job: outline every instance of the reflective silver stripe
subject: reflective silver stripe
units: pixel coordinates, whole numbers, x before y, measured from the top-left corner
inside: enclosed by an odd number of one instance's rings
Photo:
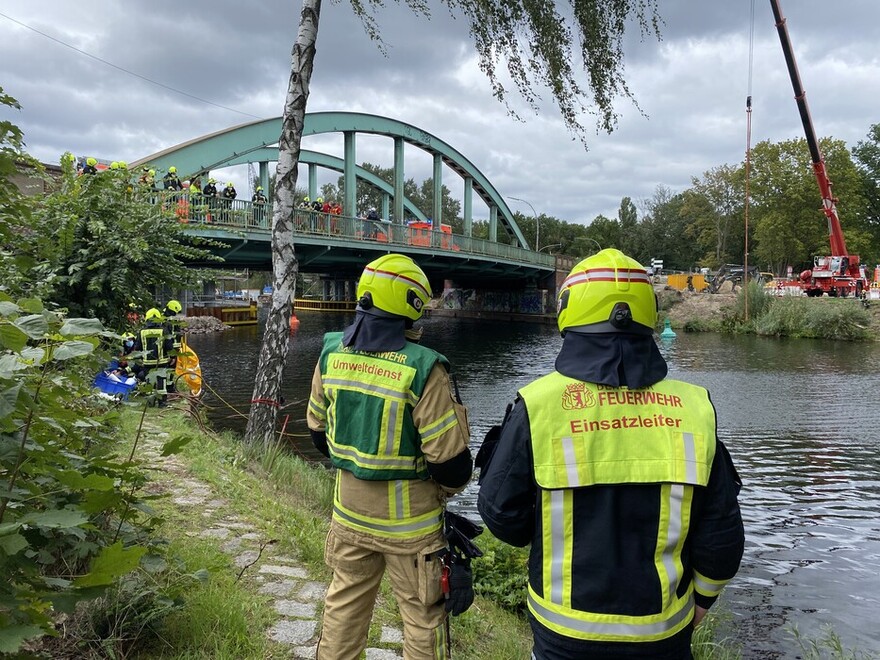
[[[326,408],[321,406],[316,403],[314,399],[310,398],[309,403],[309,409],[320,419],[324,419],[326,416]]]
[[[414,522],[407,524],[389,522],[388,524],[381,524],[374,521],[369,521],[357,518],[341,510],[338,506],[334,505],[333,513],[342,521],[344,521],[382,533],[409,532],[427,531],[441,524],[441,518],[440,514],[432,517],[426,520]]]
[[[693,433],[685,432],[683,435],[685,461],[685,475],[686,483],[697,485],[696,447]]]
[[[567,487],[575,487],[580,486],[577,468],[577,461],[574,449],[572,437],[562,437],[562,444],[563,452],[568,479]]]
[[[596,268],[572,273],[564,280],[560,290],[573,286],[593,281],[610,281],[651,284],[645,270],[641,270],[624,268]]]
[[[390,457],[368,456],[363,456],[353,449],[333,443],[331,445],[332,453],[338,456],[352,461],[359,465],[407,469],[414,469],[416,461],[416,457],[400,457],[394,456]]]
[[[334,378],[328,378],[324,377],[323,383],[325,388],[338,387],[344,387],[363,390],[383,397],[406,401],[408,398],[407,393],[398,391],[373,384],[353,380]]]
[[[721,593],[727,581],[723,581],[719,583],[710,582],[695,572],[693,576],[693,582],[697,590],[702,594],[716,596]]]
[[[404,484],[402,480],[396,480],[394,483],[394,498],[396,510],[396,518],[401,520],[404,516],[403,512],[404,510]]]
[[[425,297],[430,298],[431,295],[420,282],[404,274],[368,268],[365,270],[369,270],[377,277],[388,279],[392,281],[399,279],[409,283],[410,285],[419,288]]]
[[[630,637],[635,639],[658,635],[674,629],[691,617],[694,602],[691,594],[684,607],[670,618],[663,621],[647,623],[603,623],[595,621],[589,621],[555,612],[549,610],[536,601],[530,591],[528,597],[529,606],[535,614],[558,626],[586,635],[596,636],[601,635],[613,635]]]
[[[552,545],[550,571],[551,580],[550,589],[550,601],[562,606],[563,575],[565,558],[565,519],[564,490],[553,490],[548,493],[550,498],[551,524],[550,536]]]
[[[390,401],[388,407],[387,420],[387,424],[385,428],[385,454],[391,456],[396,455],[395,446],[396,436],[397,418],[399,414],[400,405],[400,401]]]
[[[424,442],[431,440],[439,436],[457,424],[458,420],[454,410],[452,408],[440,418],[418,430]]]
[[[668,606],[676,597],[676,593],[681,577],[675,555],[681,537],[682,527],[682,508],[684,493],[684,486],[680,484],[673,484],[669,487],[668,514],[668,526],[666,532],[666,541],[662,555],[662,561],[667,577],[666,583],[669,590],[664,608]]]

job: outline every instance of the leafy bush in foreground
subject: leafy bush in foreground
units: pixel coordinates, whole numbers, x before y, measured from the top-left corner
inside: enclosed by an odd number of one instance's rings
[[[157,521],[152,519],[148,505],[136,495],[146,476],[131,456],[124,460],[114,454],[116,412],[106,401],[91,395],[91,383],[95,368],[94,353],[105,337],[112,337],[96,319],[66,319],[59,313],[46,310],[38,299],[12,301],[0,291],[0,575],[0,652],[16,652],[24,641],[53,631],[53,618],[57,612],[70,612],[78,601],[98,596],[119,577],[138,566],[149,550],[145,537]]]

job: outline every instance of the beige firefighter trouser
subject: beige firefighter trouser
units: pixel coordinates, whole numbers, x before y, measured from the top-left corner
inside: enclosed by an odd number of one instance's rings
[[[404,639],[403,656],[405,660],[444,660],[448,657],[445,625],[446,615],[440,584],[440,559],[430,554],[401,555],[380,552],[348,543],[340,539],[330,531],[325,548],[325,562],[335,571],[327,593],[323,618],[323,627],[317,650],[317,660],[357,660],[365,647],[374,605],[381,580],[386,567],[404,625]]]

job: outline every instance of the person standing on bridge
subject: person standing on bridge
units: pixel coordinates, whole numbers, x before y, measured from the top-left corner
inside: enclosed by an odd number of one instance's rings
[[[360,279],[355,323],[341,332],[327,333],[315,372],[306,416],[314,445],[337,467],[332,520],[325,547],[325,560],[334,573],[327,593],[317,660],[357,660],[365,647],[374,605],[383,574],[387,568],[404,624],[404,658],[447,659],[446,616],[463,612],[471,602],[452,596],[445,601],[441,581],[447,545],[443,532],[446,498],[464,489],[472,475],[467,411],[460,401],[448,361],[442,355],[417,343],[422,333],[411,329],[433,294],[425,273],[406,255],[387,254],[367,264]]]
[[[319,197],[311,203],[312,211],[310,215],[310,226],[309,228],[312,233],[316,233],[320,231],[321,225],[320,218],[321,220],[321,214],[323,210],[323,197]]]
[[[257,186],[252,197],[253,214],[254,224],[259,227],[265,227],[266,223],[265,213],[266,207],[268,201],[266,195],[264,194],[262,186]]]
[[[530,544],[528,606],[536,660],[635,658],[688,660],[693,630],[739,568],[745,537],[737,498],[741,483],[727,450],[717,437],[715,411],[705,388],[666,378],[668,368],[652,337],[657,321],[657,300],[644,267],[618,250],[606,249],[578,263],[563,282],[558,299],[558,327],[564,338],[552,372],[522,388],[501,426],[491,430],[476,460],[481,470],[478,508],[486,525],[501,540],[517,547]]]
[[[174,192],[180,191],[182,187],[179,177],[177,175],[177,168],[174,166],[170,166],[163,178],[163,182],[164,190]]]
[[[227,182],[225,187],[221,195],[222,202],[224,207],[223,216],[223,222],[229,222],[231,219],[231,210],[233,203],[237,196],[237,192],[232,182]]]
[[[202,194],[205,199],[206,205],[205,221],[209,223],[213,221],[213,214],[214,214],[217,202],[218,192],[216,186],[216,179],[209,177],[208,182],[204,187],[202,191]]]
[[[338,201],[334,201],[331,205],[330,216],[331,214],[331,233],[336,234],[340,234],[342,230],[341,222],[342,208]]]

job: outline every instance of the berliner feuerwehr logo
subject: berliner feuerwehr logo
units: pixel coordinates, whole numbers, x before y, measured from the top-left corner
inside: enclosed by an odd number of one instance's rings
[[[562,395],[562,407],[566,410],[583,409],[595,406],[596,401],[592,391],[588,389],[584,383],[574,383],[567,385]]]

